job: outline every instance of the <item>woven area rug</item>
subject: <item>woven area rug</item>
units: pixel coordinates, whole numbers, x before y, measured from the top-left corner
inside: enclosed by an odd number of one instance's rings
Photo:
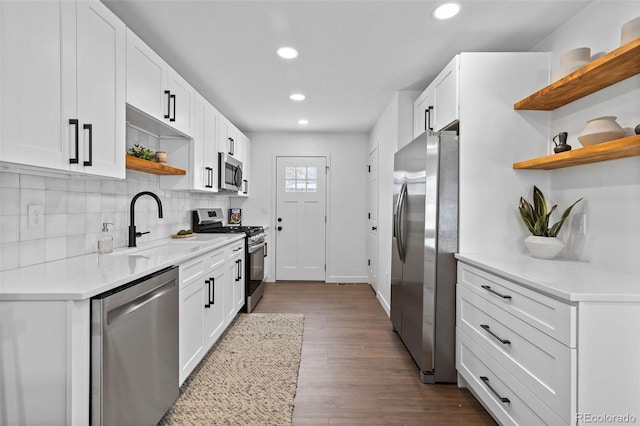
[[[179,399],[158,424],[165,425],[291,425],[302,344],[304,316],[300,314],[252,314],[238,314],[225,333],[181,387]]]

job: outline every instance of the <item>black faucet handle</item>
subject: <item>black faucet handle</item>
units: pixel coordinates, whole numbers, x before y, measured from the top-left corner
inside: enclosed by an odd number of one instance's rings
[[[136,237],[139,237],[145,234],[149,234],[150,232],[151,231],[148,231],[144,232],[136,232]]]

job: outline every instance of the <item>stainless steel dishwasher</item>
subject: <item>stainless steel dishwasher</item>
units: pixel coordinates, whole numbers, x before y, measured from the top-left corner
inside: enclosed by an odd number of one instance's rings
[[[156,425],[179,396],[179,328],[178,267],[170,267],[99,295],[91,299],[91,425]]]

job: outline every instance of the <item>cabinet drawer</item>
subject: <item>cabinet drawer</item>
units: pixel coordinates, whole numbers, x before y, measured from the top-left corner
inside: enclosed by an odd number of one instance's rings
[[[204,275],[205,271],[208,270],[206,262],[206,256],[202,256],[184,264],[179,265],[179,271],[180,289],[181,289],[198,278]]]
[[[241,242],[234,243],[230,245],[227,249],[227,258],[230,259],[234,257],[236,257],[242,254],[243,254],[244,246],[244,241],[239,241]]]
[[[566,345],[570,347],[576,347],[576,307],[559,301],[509,281],[463,263],[458,262],[458,283],[486,299],[525,322]]]
[[[224,248],[213,252],[206,255],[207,269],[214,269],[223,264],[226,260],[226,254]]]
[[[571,409],[577,405],[570,397],[577,393],[571,392],[572,384],[576,384],[576,350],[566,346],[514,316],[499,308],[490,301],[458,285],[457,312],[457,325],[464,334],[497,361],[500,365],[568,423],[574,414]]]
[[[569,424],[559,417],[547,406],[533,394],[522,384],[501,367],[500,363],[490,356],[478,346],[461,330],[457,328],[456,365],[458,371],[476,395],[499,422],[504,425],[558,425]],[[500,399],[505,397],[509,402]]]

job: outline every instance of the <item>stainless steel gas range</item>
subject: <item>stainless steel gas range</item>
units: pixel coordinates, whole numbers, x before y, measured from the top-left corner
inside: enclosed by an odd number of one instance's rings
[[[267,255],[267,244],[265,241],[265,233],[262,226],[225,226],[224,215],[221,208],[214,208],[210,209],[197,209],[192,212],[192,228],[195,233],[245,233],[245,298],[246,296],[245,311],[251,313],[262,296],[264,291],[265,270],[264,265],[264,259]]]

